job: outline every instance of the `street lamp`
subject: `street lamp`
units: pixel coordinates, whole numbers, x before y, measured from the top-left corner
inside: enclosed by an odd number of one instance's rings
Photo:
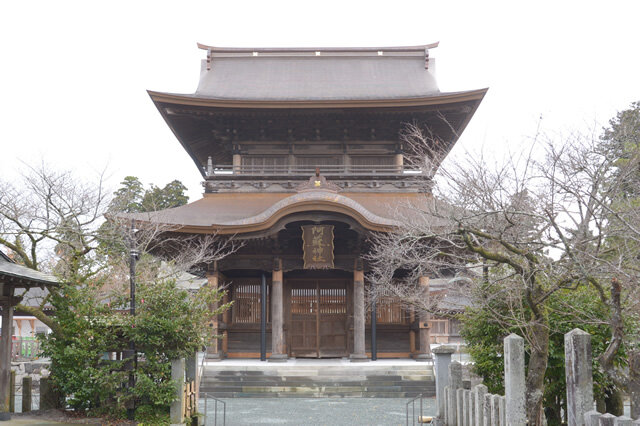
[[[131,244],[130,255],[130,315],[135,318],[135,309],[136,305],[135,300],[135,272],[136,262],[139,260],[140,252],[134,248],[134,234],[136,230],[132,220],[131,227],[131,233],[130,240]],[[137,369],[137,353],[134,339],[130,339],[130,349],[133,360],[133,365],[130,366],[130,370],[128,382],[128,386],[131,393],[135,385],[135,373]],[[131,406],[127,410],[127,416],[129,420],[134,420],[135,416],[135,398],[132,398]],[[132,326],[136,324],[132,321]]]

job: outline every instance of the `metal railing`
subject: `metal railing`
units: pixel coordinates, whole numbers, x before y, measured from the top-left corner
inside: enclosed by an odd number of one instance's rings
[[[277,165],[265,165],[261,166],[249,165],[242,165],[238,166],[228,165],[217,165],[211,169],[206,170],[208,177],[218,177],[243,175],[248,176],[312,176],[315,172],[317,166]],[[410,167],[393,165],[328,165],[324,166],[318,166],[321,174],[334,176],[347,175],[353,176],[385,175],[393,176],[402,175],[418,175],[422,173],[420,169]]]
[[[406,425],[409,426],[409,424],[413,425],[420,424],[433,424],[433,417],[423,415],[423,400],[425,397],[421,394],[406,403]],[[415,411],[416,400],[419,400],[419,413],[417,417]],[[408,412],[410,411],[409,407],[411,405],[411,418]],[[412,422],[410,424],[410,417]]]
[[[204,425],[206,426],[210,425],[217,426],[218,424],[218,403],[222,404],[222,426],[226,425],[226,403],[223,401],[214,397],[209,396],[206,392],[200,396],[204,398]],[[213,419],[213,423],[208,423],[208,401],[209,399],[213,400],[214,404]]]

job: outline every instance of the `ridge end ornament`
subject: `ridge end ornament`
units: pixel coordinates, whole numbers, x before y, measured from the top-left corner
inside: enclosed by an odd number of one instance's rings
[[[333,183],[328,181],[324,176],[320,174],[320,171],[318,167],[316,167],[315,173],[308,181],[297,186],[296,191],[299,192],[304,192],[315,191],[319,190],[338,193],[341,189],[339,186]]]

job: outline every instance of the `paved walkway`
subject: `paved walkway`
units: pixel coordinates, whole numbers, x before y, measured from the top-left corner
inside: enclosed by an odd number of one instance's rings
[[[350,425],[405,425],[405,416],[406,404],[410,399],[382,398],[253,398],[233,398],[224,400],[226,404],[226,419],[228,425],[303,425],[308,426],[325,425],[329,426]],[[435,416],[435,398],[429,398],[424,400],[423,414],[427,416]],[[207,424],[213,424],[213,404],[210,399],[207,405]],[[201,399],[199,412],[204,412],[204,404]],[[416,415],[417,417],[420,403],[416,400]],[[223,415],[219,403],[219,416]],[[220,417],[217,421],[222,425]]]

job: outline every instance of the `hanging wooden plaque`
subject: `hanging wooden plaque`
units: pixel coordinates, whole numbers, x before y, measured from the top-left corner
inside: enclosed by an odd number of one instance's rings
[[[332,225],[306,225],[301,227],[302,229],[304,269],[330,269],[334,268],[334,237]]]

